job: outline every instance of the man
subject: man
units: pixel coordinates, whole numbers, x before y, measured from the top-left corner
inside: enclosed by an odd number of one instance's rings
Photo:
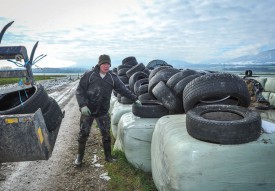
[[[112,90],[114,90],[124,96],[136,102],[141,103],[137,100],[137,96],[129,90],[125,86],[121,81],[116,75],[109,71],[111,64],[111,58],[107,55],[100,55],[99,57],[98,64],[90,71],[86,72],[80,80],[79,84],[76,91],[76,96],[80,109],[81,113],[80,122],[80,130],[78,139],[79,145],[77,157],[75,161],[75,165],[80,166],[82,162],[84,155],[86,142],[90,132],[93,121],[95,118],[101,132],[105,158],[106,162],[113,162],[114,160],[111,154],[111,148],[110,125],[110,118],[108,112],[110,106],[110,102]]]

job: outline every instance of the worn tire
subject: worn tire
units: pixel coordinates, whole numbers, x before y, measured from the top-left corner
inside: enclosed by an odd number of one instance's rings
[[[134,66],[126,72],[126,76],[129,78],[137,72],[142,71],[146,68],[145,67],[143,63],[141,63],[139,64]]]
[[[18,91],[7,94],[0,100],[0,115],[21,114],[34,113],[39,108],[41,108],[42,112],[45,112],[45,109],[48,107],[49,103],[49,98],[47,92],[46,92],[41,84],[38,84],[28,89],[19,91],[20,92],[20,98],[19,95]],[[21,98],[23,105],[21,105],[21,103],[20,99]]]
[[[119,65],[117,68],[118,72],[120,69],[128,68],[129,69],[133,66],[129,65]]]
[[[141,71],[138,71],[129,78],[129,83],[130,89],[133,93],[134,91],[134,86],[136,82],[142,79],[148,78],[148,75]]]
[[[149,82],[148,78],[144,78],[142,79],[141,79],[135,82],[134,84],[134,88],[132,89],[134,89],[134,93],[137,95],[138,95],[139,87],[142,85],[148,84]]]
[[[200,140],[209,142],[213,143],[224,144],[239,144],[246,143],[257,140],[261,133],[261,118],[259,114],[255,111],[243,107],[228,105],[207,105],[194,108],[188,111],[186,115],[186,127],[189,134],[193,137]]]
[[[151,101],[149,102],[142,102],[142,105],[137,104],[133,104],[132,107],[132,111],[134,115],[143,118],[159,118],[161,117],[169,114],[169,111],[159,102],[155,101]]]
[[[195,79],[196,78],[201,76],[203,74],[196,73],[198,74],[194,74],[186,77],[181,80],[174,86],[173,91],[175,92],[176,96],[182,99],[183,91],[188,83]]]
[[[130,69],[128,68],[121,68],[123,69],[119,69],[117,73],[119,75],[117,76],[122,76],[126,75],[126,72]]]
[[[118,76],[121,81],[125,84],[128,84],[129,82],[129,78],[125,75],[123,76]]]
[[[171,77],[167,82],[166,85],[171,89],[173,89],[176,84],[181,80],[191,75],[198,74],[198,72],[194,70],[191,70],[187,69],[183,71],[181,71],[177,73],[172,76]]]
[[[183,101],[184,109],[186,112],[191,109],[197,106],[201,101],[206,100],[211,100],[213,98],[217,98],[217,99],[226,97],[230,96],[234,99],[238,100],[238,106],[248,107],[250,104],[250,96],[246,85],[244,81],[239,77],[235,75],[227,73],[212,73],[214,74],[209,74],[198,77],[187,84],[183,92]]]
[[[43,114],[43,115],[48,131],[52,131],[59,127],[63,118],[63,114],[61,110],[61,109],[58,104],[54,99],[50,97],[49,100],[50,100],[50,104],[46,111]]]
[[[126,104],[133,104],[134,102],[126,97],[125,96],[121,96],[121,102],[119,103]]]
[[[150,70],[147,68],[146,68],[142,71],[145,73],[149,76],[150,74]]]
[[[152,78],[160,71],[167,68],[174,68],[170,66],[161,66],[159,67],[158,67],[154,69],[150,72],[149,79],[150,80]]]
[[[170,113],[184,113],[182,102],[182,99],[178,98],[166,85],[163,81],[161,81],[153,88],[152,92],[153,94],[163,105],[165,107],[168,109]]]
[[[142,101],[153,100],[157,100],[156,97],[148,93],[143,93],[145,94],[142,94],[138,96],[138,101],[139,99],[142,103]]]
[[[148,84],[144,84],[142,85],[138,88],[137,95],[142,95],[140,94],[148,93]]]
[[[129,65],[134,66],[138,64],[138,63],[136,59],[134,56],[130,56],[128,57],[127,57],[122,60],[122,64],[125,65]]]
[[[179,70],[174,68],[167,68],[165,69],[164,69],[156,73],[156,75],[150,79],[149,78],[148,92],[151,93],[152,93],[153,88],[161,81],[166,82],[168,81],[170,77],[179,72]]]

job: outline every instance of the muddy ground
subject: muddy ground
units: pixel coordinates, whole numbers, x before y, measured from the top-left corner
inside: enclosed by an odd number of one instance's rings
[[[56,99],[63,111],[65,109],[65,116],[62,122],[53,153],[49,160],[45,161],[34,161],[10,163],[3,163],[0,169],[0,190],[3,191],[33,191],[45,191],[49,190],[53,191],[58,190],[90,190],[101,191],[106,190],[107,180],[108,177],[101,177],[102,174],[107,173],[106,169],[104,167],[105,162],[103,157],[103,153],[100,133],[98,128],[93,125],[92,131],[86,146],[86,153],[84,159],[84,164],[79,168],[74,167],[73,162],[75,159],[77,151],[77,137],[79,129],[79,122],[80,112],[74,95],[76,87],[78,83],[78,79],[71,79],[61,85],[55,79],[54,83],[49,85],[50,82],[45,82],[45,88],[48,89],[48,94]],[[47,85],[52,88],[47,88]]]

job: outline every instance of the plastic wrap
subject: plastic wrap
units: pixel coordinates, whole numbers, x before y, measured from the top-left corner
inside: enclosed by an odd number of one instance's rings
[[[122,104],[118,102],[115,102],[113,108],[111,112],[111,127],[112,133],[115,139],[117,136],[117,126],[120,119],[122,115],[128,112],[132,111],[132,104]]]
[[[118,102],[116,97],[112,94],[111,96],[110,105],[109,112],[111,113],[114,107],[115,102]]]
[[[152,139],[151,151],[152,167],[152,172],[154,183],[159,191],[174,190],[209,190],[213,191],[218,190],[274,190],[275,186],[275,133],[268,134],[264,133],[255,141],[249,143],[236,145],[225,145],[215,144],[198,140],[190,136],[186,130],[185,114],[180,115],[171,115],[160,118],[156,124]]]
[[[158,118],[142,118],[135,116],[130,112],[123,115],[120,120],[118,125],[117,138],[115,144],[115,149],[123,150],[127,159],[133,166],[146,172],[151,172],[151,145],[152,135]]]

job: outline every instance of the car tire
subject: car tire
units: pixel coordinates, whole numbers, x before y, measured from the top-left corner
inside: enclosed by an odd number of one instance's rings
[[[175,92],[176,96],[180,98],[181,100],[182,98],[183,92],[187,84],[196,78],[201,76],[203,74],[196,73],[198,74],[194,74],[186,77],[181,80],[174,86],[173,91]]]
[[[143,102],[141,103],[143,104],[133,104],[132,107],[132,111],[134,115],[143,118],[159,118],[161,117],[169,114],[169,111],[159,102],[155,101],[145,102],[147,101]]]
[[[258,112],[242,107],[238,106],[226,105],[206,105],[204,106],[197,107],[188,111],[186,115],[186,124],[187,132],[193,137],[200,140],[213,143],[224,144],[239,144],[246,143],[257,140],[261,133],[261,118]]]
[[[171,89],[173,89],[176,84],[181,80],[191,75],[198,74],[198,72],[194,70],[191,70],[187,69],[183,71],[181,71],[177,73],[172,76],[171,77],[167,82],[166,85]]]
[[[130,89],[133,93],[134,91],[134,87],[136,82],[142,79],[144,79],[148,78],[148,75],[141,71],[138,71],[129,78],[129,83]]]
[[[134,88],[132,89],[134,89],[134,93],[137,95],[138,95],[139,87],[142,85],[148,84],[149,82],[148,78],[144,78],[142,79],[141,79],[135,82],[134,84]]]
[[[183,103],[185,112],[197,106],[201,101],[215,99],[218,101],[223,99],[221,98],[231,97],[234,99],[238,100],[237,103],[238,106],[247,107],[250,105],[250,96],[246,85],[244,81],[239,77],[235,75],[227,73],[212,73],[214,74],[209,74],[198,77],[191,82],[187,84],[183,92]],[[212,101],[216,104],[218,102]]]
[[[157,100],[161,102],[165,108],[166,107],[169,111],[169,112],[174,114],[178,113],[184,113],[182,101],[182,99],[178,98],[166,85],[163,81],[161,81],[153,88],[152,92],[153,94],[157,99]]]
[[[170,66],[160,66],[156,68],[151,71],[149,76],[149,80],[152,78],[160,71],[167,68],[173,68]]]
[[[156,73],[156,75],[150,79],[149,78],[148,92],[151,93],[152,93],[153,88],[161,81],[165,82],[166,83],[169,79],[170,77],[179,72],[179,70],[174,68],[170,68],[172,67],[164,69],[163,69],[160,71]]]
[[[143,63],[141,63],[139,64],[134,66],[126,72],[126,76],[129,78],[137,72],[142,71],[146,68],[145,67]]]
[[[157,100],[156,97],[148,93],[143,93],[145,94],[142,94],[138,96],[138,101],[139,99],[142,103],[142,101],[153,100]]]

